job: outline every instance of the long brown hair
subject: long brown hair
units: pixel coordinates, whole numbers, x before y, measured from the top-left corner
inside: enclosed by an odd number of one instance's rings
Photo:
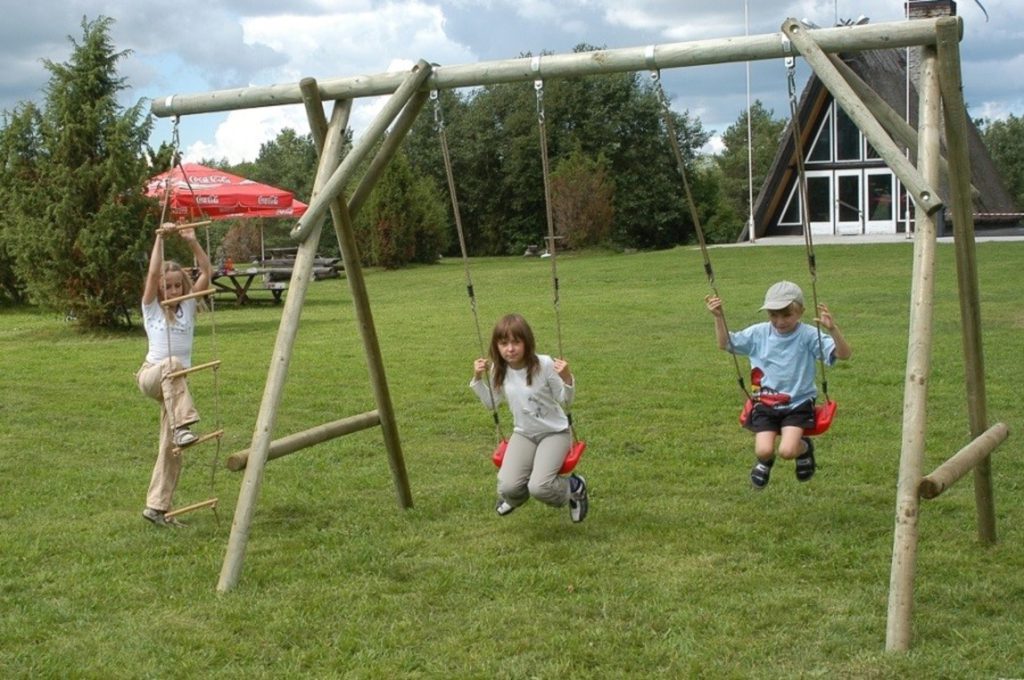
[[[493,383],[496,389],[501,389],[509,366],[502,356],[498,346],[500,341],[507,339],[520,340],[524,345],[524,355],[527,371],[527,384],[531,386],[533,375],[539,371],[540,362],[535,350],[536,344],[532,330],[522,315],[512,313],[504,316],[496,323],[492,333],[489,353],[494,367],[494,374]]]

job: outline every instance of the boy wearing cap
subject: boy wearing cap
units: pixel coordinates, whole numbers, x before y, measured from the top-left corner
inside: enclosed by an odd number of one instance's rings
[[[767,485],[775,458],[775,445],[778,438],[778,455],[785,459],[795,459],[797,480],[808,481],[816,470],[813,442],[803,432],[815,424],[814,402],[817,394],[815,379],[816,361],[821,360],[830,367],[839,359],[848,359],[853,353],[825,304],[818,304],[818,321],[830,334],[821,333],[814,327],[800,321],[805,310],[803,293],[795,283],[780,280],[768,289],[761,310],[768,312],[769,321],[755,324],[737,332],[729,332],[724,321],[721,299],[716,296],[706,297],[707,308],[714,317],[718,348],[750,358],[753,407],[745,426],[755,433],[755,455],[757,459],[749,475],[755,489],[762,489]]]

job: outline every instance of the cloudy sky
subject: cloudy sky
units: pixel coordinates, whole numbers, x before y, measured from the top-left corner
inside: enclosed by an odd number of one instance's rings
[[[6,4],[0,34],[0,109],[9,110],[25,100],[39,101],[48,76],[41,60],[63,62],[71,51],[70,37],[80,40],[82,19],[109,16],[115,20],[111,33],[116,49],[132,51],[119,65],[130,86],[123,103],[222,89],[296,82],[307,76],[323,79],[406,70],[420,58],[443,66],[506,59],[543,51],[566,53],[582,42],[601,47],[619,48],[776,32],[785,18],[792,16],[827,26],[864,15],[874,23],[904,20],[903,0],[390,0],[178,0],[164,4],[131,0],[35,0]],[[966,98],[971,117],[1002,118],[1009,114],[1024,115],[1024,3],[1020,0],[980,0],[990,19],[973,0],[959,0],[958,11],[966,23],[961,46]],[[282,127],[308,131],[300,105],[184,117],[179,134],[187,159],[226,158],[232,162],[255,159],[260,143],[274,138]],[[742,63],[666,71],[662,77],[675,108],[697,114],[707,129],[719,132],[736,120],[747,102],[747,69]],[[780,115],[789,114],[783,63],[768,60],[750,65],[750,94]],[[379,99],[357,102],[351,119],[357,134],[381,104]],[[171,139],[171,120],[157,119],[153,143]]]

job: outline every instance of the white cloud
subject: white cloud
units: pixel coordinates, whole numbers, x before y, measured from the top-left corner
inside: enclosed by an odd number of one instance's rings
[[[182,153],[186,161],[197,162],[203,159],[220,160],[226,158],[233,163],[255,159],[258,155],[261,144],[274,139],[283,128],[291,128],[303,134],[309,130],[303,107],[294,105],[238,110],[229,112],[224,120],[217,126],[212,143],[201,140],[186,144]]]

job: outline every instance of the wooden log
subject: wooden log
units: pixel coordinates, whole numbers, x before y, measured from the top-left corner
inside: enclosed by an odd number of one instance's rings
[[[953,17],[944,17],[937,22],[937,51],[948,155],[951,167],[958,169],[950,177],[951,206],[953,215],[954,237],[966,387],[966,406],[972,436],[979,437],[988,427],[984,359],[983,355],[980,292],[975,242],[975,229],[970,184],[971,172],[967,112],[963,96],[957,23]],[[976,510],[979,539],[985,544],[994,544],[996,540],[995,515],[990,465],[987,460],[981,460],[974,468]]]
[[[363,430],[380,424],[380,419],[376,410],[331,422],[274,440],[270,445],[267,460],[279,458],[320,443],[348,434]],[[249,448],[232,454],[226,460],[226,467],[233,471],[240,471],[246,468],[249,455]]]
[[[782,28],[821,81],[833,96],[839,105],[862,132],[879,155],[903,183],[919,208],[930,216],[944,206],[933,184],[926,181],[893,141],[828,58],[811,34],[818,32],[808,30],[796,19],[787,19]]]
[[[987,458],[1008,436],[1008,426],[1003,423],[997,423],[960,450],[931,473],[923,477],[919,485],[919,493],[922,498],[929,499],[936,498],[949,488],[981,461]]]
[[[314,225],[322,223],[335,199],[340,198],[352,176],[357,172],[362,162],[384,136],[388,128],[431,73],[431,64],[421,60],[406,76],[405,82],[398,88],[364,132],[358,143],[356,143],[319,191],[314,193],[305,212],[299,219],[290,233],[291,237],[297,241],[304,241],[312,230]]]
[[[893,545],[887,615],[886,650],[907,651],[911,640],[914,585],[918,539],[919,496],[917,489],[921,474],[926,436],[928,387],[930,378],[933,334],[935,264],[939,215],[919,215],[915,237],[910,308],[910,327],[905,374],[901,446],[894,521]],[[918,166],[923,176],[931,182],[937,181],[939,174],[938,160],[940,151],[940,98],[934,48],[923,48],[921,58],[920,78]]]
[[[176,446],[172,448],[172,454],[179,455],[186,449],[194,447],[200,444],[214,439],[218,439],[222,437],[224,433],[223,428],[200,436],[192,442],[182,447]]]
[[[179,516],[197,510],[208,507],[215,509],[218,502],[218,498],[212,498],[205,501],[198,502],[181,508],[166,512],[163,516],[167,519]]]
[[[297,248],[290,292],[285,302],[250,447],[250,455],[241,483],[227,548],[217,586],[217,592],[227,592],[234,588],[240,578],[250,528],[253,518],[266,462],[298,329],[299,321],[322,226],[319,222],[304,242]],[[335,106],[330,125],[318,128],[310,122],[314,137],[328,140],[321,155],[313,188],[314,196],[322,187],[323,183],[337,165],[343,148],[345,130],[351,107],[350,103],[340,103]],[[323,116],[322,107],[317,106],[319,113]]]
[[[165,223],[155,231],[158,233],[167,234],[187,229],[192,229],[205,226],[212,224],[212,220],[205,220],[203,221],[181,224]]]
[[[175,305],[182,301],[196,298],[205,297],[213,294],[217,291],[213,288],[201,291],[193,291],[193,292],[182,296],[166,299],[161,302],[162,306],[167,307]]]
[[[828,55],[831,62],[879,122],[894,139],[907,147],[911,156],[918,156],[916,130],[875,91],[847,64],[838,55]],[[949,177],[949,167],[946,158],[940,155],[939,162],[942,176]],[[972,196],[980,196],[980,191],[972,184]]]
[[[402,110],[380,148],[348,201],[348,208],[350,219],[354,219],[390,161],[400,146],[429,96],[428,92],[420,92],[415,94]]]
[[[778,33],[767,34],[543,56],[540,74],[531,69],[531,57],[435,67],[428,89],[448,89],[566,77],[642,71],[784,58],[792,55],[784,36]],[[304,99],[299,83],[288,83],[191,94],[175,94],[154,99],[150,108],[155,116],[164,117],[302,103]],[[936,19],[917,20],[815,29],[815,41],[828,53],[898,48],[935,44]],[[319,80],[317,84],[319,99],[326,101],[390,95],[404,82],[404,73],[386,73]]]
[[[188,375],[192,373],[211,368],[218,369],[221,363],[220,359],[206,363],[197,365],[181,370],[168,373],[166,377],[171,378]]]

